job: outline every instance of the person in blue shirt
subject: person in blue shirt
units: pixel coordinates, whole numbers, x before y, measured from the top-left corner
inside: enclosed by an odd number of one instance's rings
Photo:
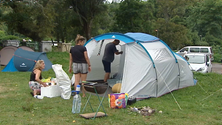
[[[113,62],[115,53],[117,55],[124,53],[121,51],[119,52],[116,48],[116,44],[117,46],[120,42],[119,40],[115,39],[114,41],[107,44],[106,43],[104,54],[102,60],[102,61],[104,68],[105,74],[104,78],[104,82],[107,82],[108,78],[109,79],[111,71],[111,63]]]

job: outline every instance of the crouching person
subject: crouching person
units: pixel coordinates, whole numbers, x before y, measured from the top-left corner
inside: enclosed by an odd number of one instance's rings
[[[30,76],[30,79],[29,86],[32,91],[34,98],[41,99],[43,99],[43,96],[39,95],[41,94],[41,87],[46,87],[47,85],[46,83],[41,81],[42,77],[41,73],[44,68],[45,68],[45,64],[43,60],[38,60],[36,63],[34,68]]]

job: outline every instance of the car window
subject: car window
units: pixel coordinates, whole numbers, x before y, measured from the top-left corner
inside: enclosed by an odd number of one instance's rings
[[[208,50],[208,48],[200,48],[200,52],[203,53],[209,53]]]
[[[190,63],[201,64],[205,63],[205,61],[204,56],[198,55],[187,55],[189,59],[188,62]]]
[[[188,51],[188,48],[184,48],[179,51],[181,52]]]
[[[206,58],[207,62],[209,62],[209,57],[207,55]]]
[[[190,52],[198,52],[199,54],[199,48],[190,48]]]

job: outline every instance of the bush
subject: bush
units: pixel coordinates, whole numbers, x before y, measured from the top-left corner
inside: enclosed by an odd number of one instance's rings
[[[16,36],[12,35],[8,35],[1,38],[3,40],[20,40],[20,38]]]
[[[214,58],[213,62],[221,63],[222,55],[218,53],[216,53],[215,55],[214,53]]]

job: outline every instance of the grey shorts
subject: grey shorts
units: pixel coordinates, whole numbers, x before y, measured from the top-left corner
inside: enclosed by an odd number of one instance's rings
[[[73,63],[73,73],[76,74],[80,73],[83,74],[87,74],[88,72],[88,64],[86,63]]]

